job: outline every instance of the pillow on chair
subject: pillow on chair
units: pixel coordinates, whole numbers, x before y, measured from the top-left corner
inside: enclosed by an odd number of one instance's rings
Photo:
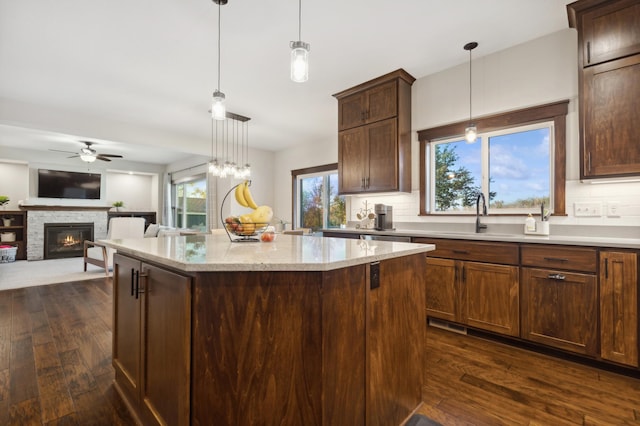
[[[144,237],[147,238],[157,237],[160,226],[157,224],[150,224],[147,228],[144,234]]]

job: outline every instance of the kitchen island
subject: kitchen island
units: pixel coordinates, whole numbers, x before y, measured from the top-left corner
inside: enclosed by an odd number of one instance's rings
[[[114,307],[113,360],[116,388],[140,424],[247,425],[397,425],[402,423],[421,402],[425,323],[425,255],[434,245],[281,235],[272,243],[231,243],[225,234],[107,241],[118,252],[114,260]]]

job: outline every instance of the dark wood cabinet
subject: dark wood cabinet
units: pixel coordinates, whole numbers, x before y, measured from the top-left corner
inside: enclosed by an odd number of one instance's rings
[[[27,229],[27,212],[23,211],[4,210],[0,210],[0,234],[2,234],[2,240],[0,245],[5,245],[15,247],[17,248],[16,253],[15,260],[26,260]]]
[[[341,187],[341,193],[355,193],[365,191],[379,192],[394,191],[398,186],[398,154],[396,140],[396,119],[390,119],[369,125],[348,130],[340,133],[339,138],[340,151],[339,156],[339,171]]]
[[[116,387],[132,406],[135,416],[145,424],[158,424],[187,425],[190,418],[190,388],[191,288],[191,278],[116,253],[114,260],[114,310],[113,363],[116,379]]]
[[[622,177],[640,174],[640,147],[635,136],[635,126],[640,120],[640,98],[636,95],[640,90],[640,2],[636,0],[582,0],[567,5],[570,26],[578,29],[579,106],[581,165],[581,178]]]
[[[421,238],[415,238],[414,242],[436,244],[436,250],[429,253],[427,260],[427,274],[425,278],[427,315],[433,317],[455,322],[471,327],[511,336],[519,336],[519,287],[518,246],[512,244],[475,242],[460,240],[440,240]],[[488,261],[501,263],[484,263]]]
[[[600,291],[600,327],[601,357],[610,361],[635,367],[639,367],[638,352],[638,258],[635,252],[611,250],[600,250],[600,275],[599,279]]]
[[[397,116],[397,89],[395,80],[387,83],[377,85],[372,88],[346,97],[340,100],[338,107],[339,109],[339,130],[341,131],[393,117]]]
[[[373,192],[410,192],[411,188],[411,86],[415,79],[403,70],[398,70],[334,95],[338,100],[339,119],[338,156],[339,190],[340,194],[349,194]]]
[[[595,272],[597,264],[597,251],[592,248],[581,248],[541,245],[523,245],[521,249],[522,263],[522,277],[521,283],[522,301],[521,307],[522,337],[529,340],[565,350],[594,357],[598,356],[598,299],[597,282]]]

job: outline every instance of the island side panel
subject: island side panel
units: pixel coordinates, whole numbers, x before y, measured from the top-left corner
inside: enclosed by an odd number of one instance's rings
[[[372,426],[399,425],[422,402],[422,396],[425,338],[426,329],[425,318],[426,294],[423,282],[426,275],[425,254],[419,254],[382,261],[380,265],[380,284],[378,288],[369,290],[368,313],[368,346],[369,356],[368,360],[369,394],[367,398],[367,425]]]
[[[365,323],[366,271],[368,264],[324,272],[322,292],[323,296],[322,313],[323,320],[322,329],[323,353],[323,425],[340,426],[364,425],[366,407],[365,402],[366,394],[365,361],[366,357],[365,344]]]
[[[247,424],[310,425],[319,424],[321,417],[322,383],[321,310],[321,272],[213,272],[196,274],[193,310],[192,421],[193,425],[236,425]]]

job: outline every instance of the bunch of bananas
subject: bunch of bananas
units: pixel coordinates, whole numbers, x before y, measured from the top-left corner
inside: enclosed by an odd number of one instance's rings
[[[249,187],[250,181],[244,181],[235,188],[235,196],[236,200],[241,206],[253,209],[251,213],[241,215],[237,217],[230,217],[225,219],[225,224],[228,230],[239,235],[252,235],[257,231],[267,226],[273,216],[273,209],[269,206],[258,206],[253,199]]]

